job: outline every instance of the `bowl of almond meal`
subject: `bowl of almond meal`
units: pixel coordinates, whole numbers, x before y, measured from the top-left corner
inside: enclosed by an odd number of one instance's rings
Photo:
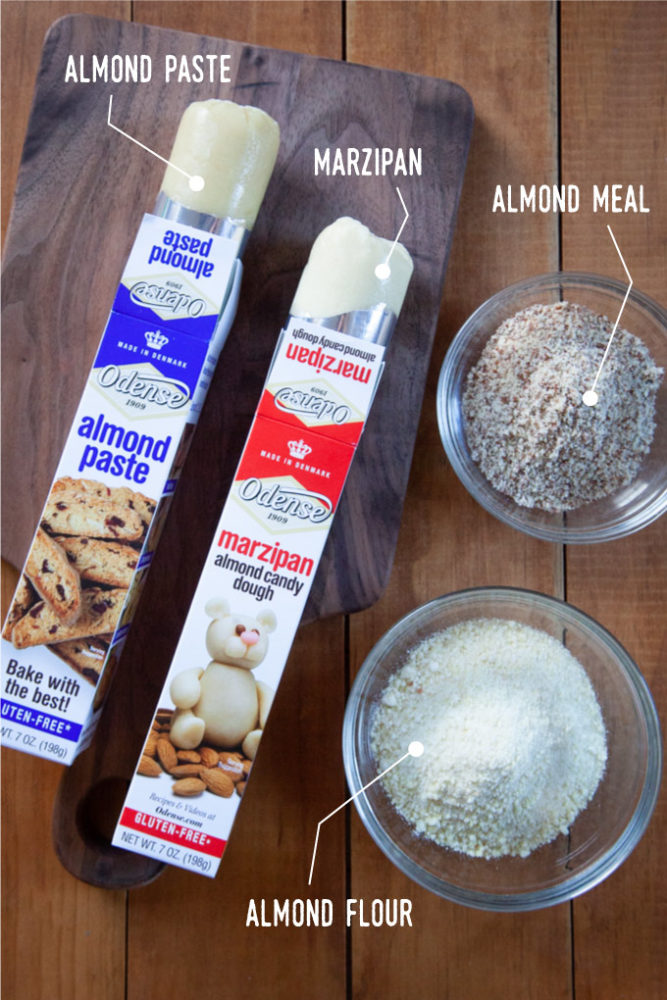
[[[608,541],[638,531],[658,518],[667,507],[667,310],[646,296],[617,280],[589,274],[561,272],[528,279],[498,292],[479,307],[457,334],[442,365],[437,394],[438,424],[445,451],[461,482],[486,510],[504,522],[528,534],[549,541],[573,543]]]

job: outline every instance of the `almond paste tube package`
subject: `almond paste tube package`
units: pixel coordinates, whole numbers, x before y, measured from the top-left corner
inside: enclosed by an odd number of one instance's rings
[[[278,125],[261,110],[214,99],[189,105],[182,118],[154,214],[145,214],[127,262],[12,603],[2,631],[2,744],[68,764],[88,745],[117,659],[125,641],[139,596],[215,365],[235,314],[242,271],[239,258],[257,214],[276,159],[279,139]]]

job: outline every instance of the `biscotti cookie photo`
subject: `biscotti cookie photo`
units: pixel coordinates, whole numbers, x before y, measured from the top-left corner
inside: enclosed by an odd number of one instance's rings
[[[3,635],[17,650],[45,645],[94,685],[99,678],[99,666],[103,647],[99,644],[88,647],[84,641],[114,633],[140,558],[141,551],[156,503],[142,494],[123,487],[113,488],[96,481],[61,477],[53,486],[26,562],[23,580],[12,603]]]

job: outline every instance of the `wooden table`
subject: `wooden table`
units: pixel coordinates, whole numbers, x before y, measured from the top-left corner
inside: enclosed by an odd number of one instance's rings
[[[562,1000],[657,1000],[665,994],[667,897],[664,858],[666,815],[664,795],[643,840],[625,865],[599,887],[570,904],[523,915],[491,915],[445,903],[406,880],[375,847],[351,808],[343,810],[323,827],[312,891],[308,892],[307,873],[317,821],[347,798],[339,746],[345,698],[351,679],[374,642],[400,615],[433,596],[466,587],[489,584],[517,585],[564,597],[611,629],[639,663],[661,712],[667,709],[664,620],[667,603],[667,518],[618,543],[565,549],[521,536],[487,515],[464,491],[448,465],[439,443],[434,402],[438,370],[450,340],[465,317],[490,293],[527,275],[566,267],[623,277],[605,225],[610,221],[638,288],[664,302],[666,210],[665,40],[667,9],[664,3],[324,2],[13,2],[2,3],[3,220],[6,225],[44,30],[63,13],[86,12],[451,79],[465,87],[474,101],[477,117],[399,542],[389,588],[376,606],[349,619],[336,618],[302,628],[288,663],[257,773],[220,875],[215,881],[170,869],[149,887],[125,893],[95,889],[73,878],[59,865],[50,842],[51,811],[61,767],[11,751],[3,751],[3,895],[4,995],[10,1000],[113,1000],[161,997],[304,998],[503,1000],[508,997]],[[493,214],[494,185],[528,183],[643,184],[650,214],[606,215]],[[332,898],[337,918],[328,929],[245,928],[248,899],[310,895]],[[413,928],[345,928],[345,898],[409,898],[413,904]],[[14,573],[5,565],[2,584],[10,591]]]

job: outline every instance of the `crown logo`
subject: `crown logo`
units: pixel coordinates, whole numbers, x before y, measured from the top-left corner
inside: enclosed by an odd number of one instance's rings
[[[307,443],[301,439],[298,441],[293,440],[288,442],[288,449],[291,456],[298,459],[302,459],[309,455],[312,449]]]
[[[168,343],[169,338],[159,330],[149,331],[151,330],[145,332],[145,338],[147,346],[154,349],[161,349],[164,345]]]

